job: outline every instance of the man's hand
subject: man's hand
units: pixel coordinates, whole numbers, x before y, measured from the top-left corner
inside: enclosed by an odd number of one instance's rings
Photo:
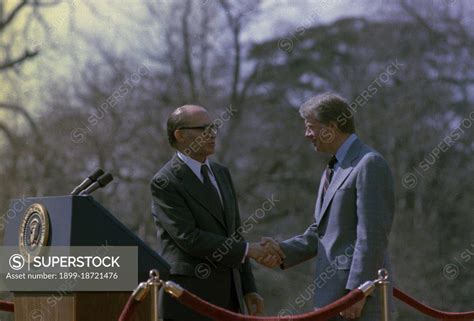
[[[264,299],[257,293],[249,293],[244,296],[245,303],[250,314],[251,315],[263,315],[264,311]]]
[[[261,259],[261,264],[265,265],[265,266],[273,268],[274,267],[281,264],[286,257],[279,244],[275,239],[268,237],[262,237],[260,244],[261,244],[270,255],[267,255],[262,261]],[[280,261],[276,263],[272,256],[276,255],[276,254],[280,257]]]
[[[355,319],[360,317],[366,300],[366,298],[365,298],[360,301],[356,303],[352,306],[345,310],[340,313],[340,314],[343,318],[350,319]]]
[[[278,243],[276,246],[272,245],[265,245],[262,243],[249,243],[249,249],[248,256],[258,262],[258,263],[270,268],[280,265],[285,257],[284,253],[280,249]]]
[[[265,260],[268,256],[268,262],[273,264],[277,264],[277,262],[281,262],[281,260],[280,256],[276,253],[271,253],[263,246],[259,243],[250,243],[249,246],[248,256],[256,261],[261,264],[263,264],[264,258]]]

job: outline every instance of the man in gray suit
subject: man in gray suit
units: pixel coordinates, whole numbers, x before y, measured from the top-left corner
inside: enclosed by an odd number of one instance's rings
[[[263,238],[261,243],[270,249],[281,249],[286,256],[280,266],[285,269],[316,257],[316,272],[314,298],[315,307],[320,308],[336,300],[368,280],[376,280],[378,268],[389,268],[387,248],[389,235],[392,226],[394,207],[393,182],[391,172],[385,159],[377,152],[360,141],[356,135],[352,112],[347,103],[338,95],[326,93],[312,98],[301,106],[300,113],[304,120],[306,129],[305,136],[310,139],[316,151],[332,155],[331,159],[321,178],[314,215],[314,221],[303,234],[279,243],[270,238]],[[380,305],[378,295],[372,295],[346,310],[333,320],[355,319],[371,321],[380,320]],[[278,260],[269,254],[261,263],[270,267],[277,266]]]
[[[171,145],[177,152],[168,163],[161,168],[153,178],[151,183],[152,203],[152,212],[157,228],[159,252],[171,267],[171,279],[205,300],[230,310],[243,313],[248,310],[250,314],[258,315],[263,313],[263,300],[257,293],[249,258],[262,259],[266,252],[259,243],[247,243],[237,231],[241,224],[236,197],[231,177],[227,168],[208,159],[214,152],[217,129],[205,108],[193,105],[178,107],[170,116],[167,123],[168,139]],[[208,320],[181,305],[165,294],[160,308],[165,320],[195,321]]]

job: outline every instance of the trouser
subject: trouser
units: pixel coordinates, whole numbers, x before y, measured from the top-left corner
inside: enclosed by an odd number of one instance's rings
[[[241,313],[240,308],[239,302],[236,289],[233,278],[232,277],[231,288],[231,294],[230,299],[228,305],[224,308],[230,311]],[[164,318],[163,321],[195,321],[195,317],[191,316],[188,318],[185,317],[177,319],[171,318]],[[200,319],[201,320],[207,320],[212,321],[211,319],[202,317],[204,318]]]

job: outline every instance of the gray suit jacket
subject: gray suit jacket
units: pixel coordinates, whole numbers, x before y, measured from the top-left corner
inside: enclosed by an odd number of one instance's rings
[[[224,215],[220,212],[216,212],[202,183],[182,160],[176,154],[154,177],[151,182],[152,204],[152,212],[157,228],[159,253],[171,266],[171,279],[206,300],[226,308],[233,296],[238,299],[241,311],[245,311],[242,295],[257,291],[248,257],[242,265],[246,243],[241,235],[236,232],[241,223],[233,184],[228,169],[214,162],[209,162],[219,187],[224,206]],[[191,312],[165,295],[161,307],[164,318],[183,320],[209,320]],[[231,292],[233,287],[235,293]]]
[[[291,267],[316,256],[316,277],[308,288],[314,293],[315,307],[322,307],[338,299],[368,280],[377,279],[377,270],[383,267],[389,268],[387,250],[389,234],[392,226],[394,207],[393,182],[388,164],[380,154],[356,139],[350,147],[344,159],[335,173],[322,203],[321,198],[323,178],[321,180],[313,222],[303,234],[292,238],[281,243],[282,250],[287,255],[282,268]],[[367,314],[378,311],[380,307],[378,295],[367,299],[363,312]]]

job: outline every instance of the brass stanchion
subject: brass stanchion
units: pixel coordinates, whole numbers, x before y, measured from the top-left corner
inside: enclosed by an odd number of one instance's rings
[[[147,284],[147,282],[141,282],[137,287],[132,294],[132,295],[135,300],[140,302],[144,300],[148,294],[149,290],[149,288]]]
[[[159,278],[159,273],[156,269],[152,269],[149,273],[150,278],[147,283],[151,287],[152,299],[152,320],[155,321],[162,321],[159,317],[159,300],[160,290],[163,284],[161,280]]]
[[[382,308],[381,315],[381,321],[390,321],[390,317],[389,296],[389,287],[390,283],[388,280],[388,271],[385,269],[381,269],[379,270],[378,271],[378,278],[377,283],[380,288],[380,292],[381,294],[380,296]]]

